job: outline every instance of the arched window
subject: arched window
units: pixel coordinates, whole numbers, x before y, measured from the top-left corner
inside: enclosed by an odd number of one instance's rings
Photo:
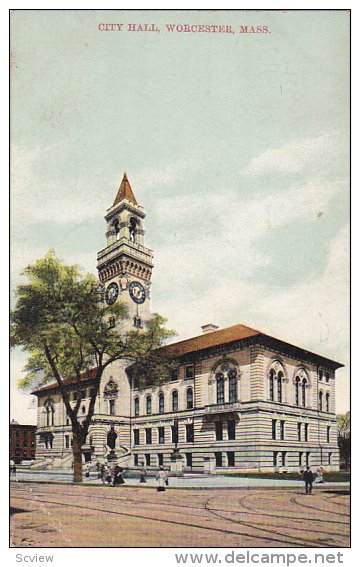
[[[176,390],[175,389],[172,393],[172,411],[178,411],[178,391]]]
[[[323,411],[323,393],[321,390],[319,393],[319,411]]]
[[[217,373],[215,377],[216,379],[216,384],[217,400],[217,404],[224,404],[225,400],[224,383],[224,377],[223,373],[219,372],[220,373]]]
[[[283,376],[282,372],[279,372],[277,378],[277,388],[278,398],[278,402],[282,403],[282,390]]]
[[[235,367],[228,372],[229,384],[229,401],[230,403],[237,402],[238,398],[237,387],[237,372]]]
[[[136,241],[136,237],[137,221],[133,216],[130,220],[129,235],[130,233],[130,241],[134,242]]]
[[[152,402],[151,395],[147,395],[146,398],[146,412],[147,414],[151,414],[152,412]]]
[[[137,396],[134,400],[134,412],[135,416],[137,416],[139,415],[140,407],[139,399]]]
[[[298,406],[300,405],[300,378],[297,376],[295,380],[295,405]]]
[[[164,396],[163,392],[160,392],[159,395],[159,413],[164,413]]]
[[[53,426],[54,424],[54,417],[55,409],[52,401],[50,400],[48,400],[45,405],[46,413],[46,425],[49,426]]]
[[[193,394],[193,390],[190,386],[186,391],[186,405],[187,409],[192,409],[194,405]]]
[[[304,378],[303,377],[302,384],[302,406],[305,407],[306,407],[306,394],[307,380]]]
[[[327,391],[325,398],[325,408],[326,412],[329,412],[330,410],[330,395]]]
[[[115,232],[116,238],[118,241],[120,234],[120,224],[118,219],[115,219],[113,223],[113,228]]]
[[[275,371],[272,369],[271,368],[269,375],[269,399],[273,401],[274,399],[274,379]]]

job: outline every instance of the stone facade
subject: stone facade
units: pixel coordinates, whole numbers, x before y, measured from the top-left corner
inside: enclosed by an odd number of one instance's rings
[[[186,471],[220,471],[224,469],[247,471],[284,471],[299,470],[308,464],[313,467],[321,465],[328,470],[337,470],[339,466],[335,409],[335,370],[342,365],[241,325],[218,330],[215,326],[205,325],[203,335],[165,347],[171,357],[178,362],[178,369],[166,383],[144,389],[126,374],[127,361],[119,361],[107,368],[102,379],[87,442],[83,448],[85,460],[105,458],[109,452],[108,435],[111,430],[116,432],[115,451],[119,462],[135,466],[145,462],[149,467],[168,466],[175,446],[181,451]],[[109,301],[125,300],[129,308],[128,327],[142,328],[150,316],[150,284],[152,267],[152,251],[144,246],[143,211],[137,202],[125,175],[116,199],[106,215],[108,246],[98,254],[99,279],[105,286],[105,299]],[[71,466],[71,427],[60,395],[55,388],[38,391],[37,459],[51,459],[60,466]],[[84,380],[80,415],[86,415],[91,382]]]

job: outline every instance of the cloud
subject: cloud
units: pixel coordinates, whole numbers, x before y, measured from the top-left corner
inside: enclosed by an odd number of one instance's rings
[[[328,160],[336,151],[339,145],[339,137],[333,133],[325,133],[315,137],[310,137],[290,142],[277,148],[270,148],[252,159],[248,165],[240,172],[244,175],[262,175],[272,173],[278,173],[282,174],[299,172],[310,166],[323,166],[324,159]]]

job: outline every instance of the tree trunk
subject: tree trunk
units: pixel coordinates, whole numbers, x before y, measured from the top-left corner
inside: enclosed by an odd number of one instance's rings
[[[82,439],[80,439],[74,432],[73,437],[73,446],[74,468],[74,482],[78,483],[82,482],[82,452],[81,448],[83,443],[82,444]]]

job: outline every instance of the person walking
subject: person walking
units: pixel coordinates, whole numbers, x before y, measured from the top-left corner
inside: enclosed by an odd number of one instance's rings
[[[125,481],[123,477],[123,468],[117,465],[115,467],[114,473],[113,486],[115,486],[125,484]]]
[[[162,466],[159,466],[159,471],[156,477],[156,480],[158,484],[157,489],[157,491],[165,491],[168,484],[168,476],[166,472]]]
[[[140,483],[147,483],[146,477],[147,475],[147,470],[144,463],[140,469]]]
[[[314,476],[310,468],[311,467],[307,467],[303,474],[303,478],[305,482],[305,488],[306,494],[312,494],[312,487],[314,480]]]

